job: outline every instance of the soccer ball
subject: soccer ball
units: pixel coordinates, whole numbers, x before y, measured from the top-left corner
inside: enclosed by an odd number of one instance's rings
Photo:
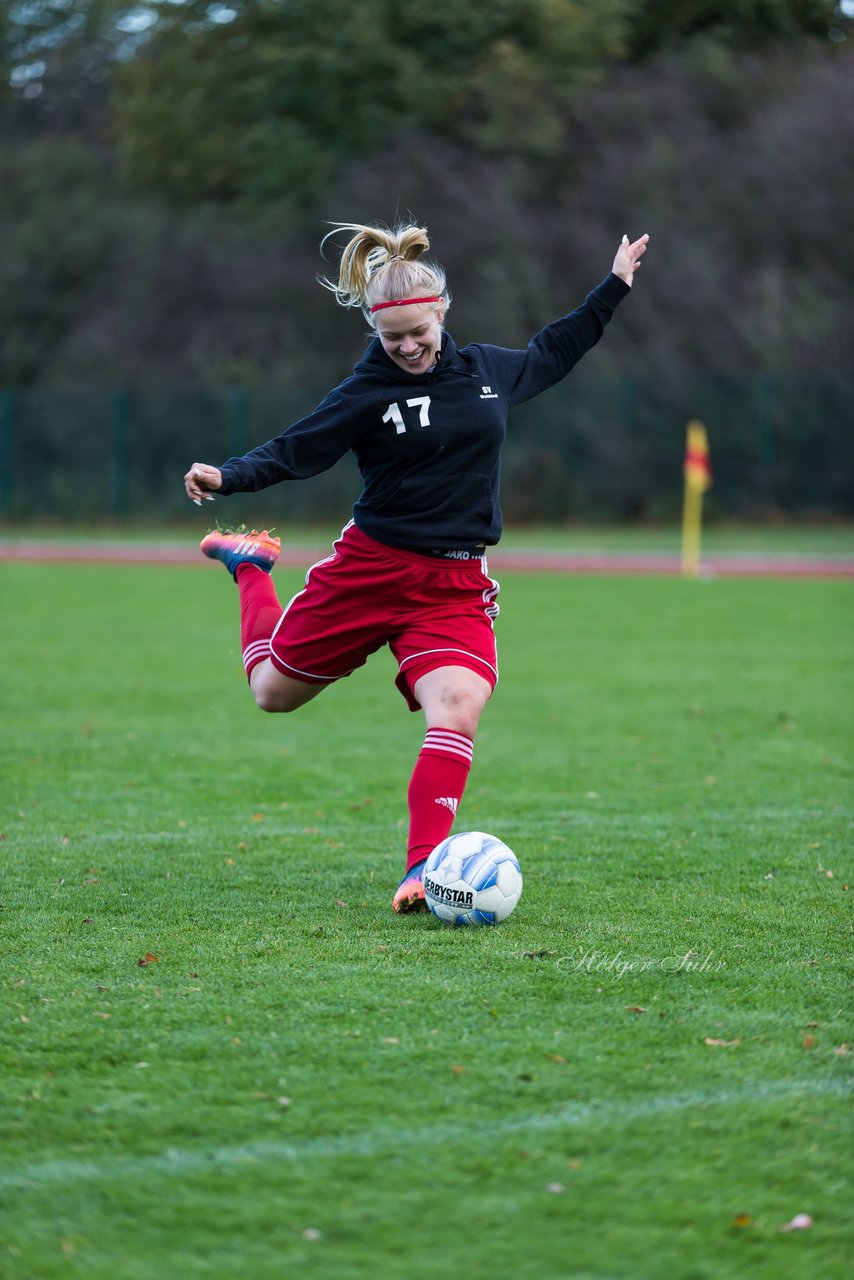
[[[452,835],[437,846],[427,859],[423,873],[425,896],[430,911],[442,921],[455,925],[494,925],[504,920],[512,913],[521,895],[523,883],[519,862],[510,848],[494,836],[481,832],[466,832]]]

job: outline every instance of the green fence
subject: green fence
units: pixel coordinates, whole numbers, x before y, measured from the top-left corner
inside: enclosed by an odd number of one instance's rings
[[[513,413],[505,453],[501,500],[507,517],[516,521],[673,519],[681,507],[681,456],[686,422],[695,416],[707,424],[715,482],[707,500],[711,518],[777,515],[854,516],[854,378],[762,375],[749,379],[697,379],[684,388],[649,379],[607,379],[578,375]],[[192,513],[181,486],[183,473],[194,459],[216,464],[277,434],[313,407],[323,394],[277,388],[206,390],[66,390],[38,387],[0,392],[0,516],[8,521],[42,518],[65,520],[170,520]],[[251,519],[253,511],[277,511],[294,520],[336,520],[344,517],[360,487],[355,467],[349,456],[323,476],[268,494],[230,498],[228,515]]]

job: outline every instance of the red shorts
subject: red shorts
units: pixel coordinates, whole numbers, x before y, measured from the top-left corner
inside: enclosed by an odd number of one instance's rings
[[[351,523],[346,526],[331,555],[308,569],[305,588],[290,600],[271,639],[271,661],[280,672],[308,683],[327,683],[346,677],[365,663],[369,655],[388,643],[398,663],[397,685],[413,712],[421,707],[413,693],[415,682],[431,670],[450,665],[469,667],[495,687],[498,676],[496,643],[492,623],[498,612],[498,584],[487,576],[485,557],[451,561],[393,548],[373,540]]]

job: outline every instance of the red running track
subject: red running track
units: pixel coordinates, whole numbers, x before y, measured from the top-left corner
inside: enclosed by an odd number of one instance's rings
[[[185,543],[103,540],[21,539],[0,539],[0,562],[92,563],[201,566],[207,563],[191,540]],[[489,555],[490,568],[499,571],[521,571],[611,575],[679,575],[682,569],[678,553],[652,552],[495,548]],[[717,552],[702,558],[701,578],[746,578],[769,577],[854,579],[854,556],[839,554],[739,553]],[[305,568],[329,552],[327,546],[284,548],[279,563],[286,566]]]

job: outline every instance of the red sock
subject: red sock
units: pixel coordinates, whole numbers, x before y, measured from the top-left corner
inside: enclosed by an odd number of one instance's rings
[[[408,796],[410,824],[406,871],[426,857],[450,832],[467,780],[472,760],[473,744],[471,739],[459,732],[438,728],[428,730],[409,784]]]
[[[247,678],[256,664],[270,656],[270,638],[282,615],[282,609],[271,576],[256,565],[242,564],[237,568],[236,575],[240,596],[242,656]]]

